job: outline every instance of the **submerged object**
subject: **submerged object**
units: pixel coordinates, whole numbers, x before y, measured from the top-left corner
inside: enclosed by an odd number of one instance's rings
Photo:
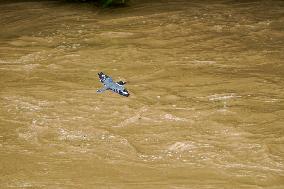
[[[106,75],[102,72],[101,72],[99,73],[98,74],[99,78],[102,83],[103,83],[104,87],[96,91],[99,93],[101,93],[107,90],[110,90],[119,94],[123,96],[129,97],[129,92],[124,88],[124,84],[127,83],[122,81],[114,82],[112,79],[112,78]]]

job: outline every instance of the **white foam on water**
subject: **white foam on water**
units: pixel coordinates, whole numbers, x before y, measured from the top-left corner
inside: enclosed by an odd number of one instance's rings
[[[225,100],[237,98],[239,98],[243,97],[234,93],[229,93],[227,94],[216,94],[208,96],[206,97],[211,101],[223,101]]]
[[[165,114],[160,117],[163,117],[161,118],[165,120],[176,121],[189,121],[185,118],[181,118],[168,113],[166,114]]]
[[[66,129],[60,128],[59,129],[59,140],[71,140],[69,141],[76,140],[88,140],[88,138],[89,138],[87,134],[82,131],[71,131]]]
[[[181,152],[190,151],[199,147],[197,145],[195,142],[187,141],[185,142],[177,142],[173,144],[168,147],[168,150],[174,152]]]

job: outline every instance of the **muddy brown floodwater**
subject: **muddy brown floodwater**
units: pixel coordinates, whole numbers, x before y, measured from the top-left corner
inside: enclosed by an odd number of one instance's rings
[[[54,1],[0,1],[0,184],[0,188],[39,188],[62,189],[72,188],[153,189],[157,188],[174,189],[284,189],[284,183],[284,1],[236,1],[208,1],[170,0],[140,1],[136,0],[128,7],[113,9],[101,9],[89,4],[73,4]],[[115,79],[127,81],[127,88],[131,94],[127,99],[109,91],[97,95],[96,90],[101,87],[97,74],[101,70]]]

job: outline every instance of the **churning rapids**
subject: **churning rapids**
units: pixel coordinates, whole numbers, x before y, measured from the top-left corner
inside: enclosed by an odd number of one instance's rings
[[[112,9],[101,9],[89,4],[73,4],[56,1],[11,1],[0,1],[0,188],[102,188],[125,189],[129,188],[202,189],[238,188],[249,189],[284,189],[284,46],[284,1],[270,0],[248,1],[226,0],[205,1],[189,0],[133,0],[131,6]],[[131,94],[127,99],[109,91],[98,95],[96,91],[101,85],[96,74],[101,71],[118,80],[128,81],[127,88]]]

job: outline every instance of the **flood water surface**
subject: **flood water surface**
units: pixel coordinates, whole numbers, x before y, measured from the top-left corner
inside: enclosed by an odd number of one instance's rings
[[[284,102],[284,68],[283,64],[284,56],[284,1],[174,1],[158,0],[156,1],[133,1],[129,7],[113,9],[101,9],[89,4],[73,4],[54,1],[4,2],[0,3],[0,176],[0,188],[115,188],[120,189],[133,188],[206,189],[232,188],[257,189],[261,188],[278,189],[284,188]],[[130,97],[124,97],[109,91],[99,94],[95,91],[101,87],[97,74],[101,71],[113,77],[113,79],[127,81],[126,87],[130,93]]]

